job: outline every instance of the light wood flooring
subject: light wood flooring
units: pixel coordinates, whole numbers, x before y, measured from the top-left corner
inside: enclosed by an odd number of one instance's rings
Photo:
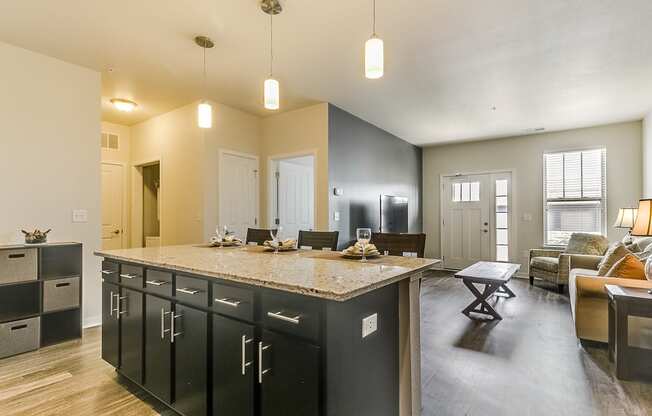
[[[429,278],[422,284],[423,416],[470,415],[492,416],[525,415],[652,415],[652,384],[617,381],[613,374],[613,366],[608,362],[605,348],[582,349],[574,337],[567,296],[558,295],[554,289],[532,288],[523,280],[513,281],[510,285],[517,295],[516,299],[499,299],[497,309],[505,319],[497,323],[481,323],[472,321],[459,313],[473,298],[460,281],[448,276]],[[120,379],[112,368],[100,360],[100,328],[92,328],[84,331],[83,341],[73,341],[0,361],[0,416],[83,415],[171,415],[170,411],[157,404],[137,389]]]

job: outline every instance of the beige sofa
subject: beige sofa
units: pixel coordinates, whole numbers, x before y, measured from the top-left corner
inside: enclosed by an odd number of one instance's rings
[[[569,260],[570,264],[570,270],[568,283],[572,315],[574,321],[576,334],[579,339],[607,343],[608,339],[608,299],[604,286],[609,283],[626,287],[645,288],[652,289],[652,281],[598,276],[597,268],[603,257],[590,255],[571,255]],[[652,332],[652,322],[640,321],[630,327],[630,331],[639,334]],[[641,244],[650,244],[651,239]]]

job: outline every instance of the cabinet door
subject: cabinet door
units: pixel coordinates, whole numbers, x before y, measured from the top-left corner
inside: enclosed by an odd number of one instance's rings
[[[119,342],[119,319],[117,313],[117,299],[119,296],[119,286],[110,283],[102,282],[102,351],[101,353],[102,359],[117,369],[120,365]]]
[[[257,346],[258,352],[262,357],[258,370],[263,373],[259,380],[261,384],[261,416],[318,416],[320,412],[319,388],[320,370],[320,348],[290,337],[265,330],[262,336],[262,341]]]
[[[229,415],[234,416],[253,416],[254,389],[254,327],[232,319],[222,317],[218,315],[213,315],[213,371],[212,375],[213,385],[213,416]]]
[[[205,416],[207,412],[207,381],[209,369],[207,363],[207,338],[208,334],[207,321],[207,313],[188,307],[176,304],[174,317],[173,334],[175,362],[174,366],[175,374],[175,396],[173,406],[178,412],[186,416]]]
[[[150,295],[145,295],[145,364],[144,385],[147,389],[161,400],[169,404],[172,400],[172,345],[170,341],[170,323],[172,307],[172,302]]]
[[[121,346],[120,350],[121,358],[121,373],[131,380],[142,385],[142,377],[143,359],[142,355],[143,347],[143,294],[133,290],[123,288],[119,303],[119,311],[121,323]]]

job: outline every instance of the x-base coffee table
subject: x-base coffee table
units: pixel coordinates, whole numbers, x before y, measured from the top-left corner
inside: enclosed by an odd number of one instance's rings
[[[476,299],[461,312],[471,319],[471,312],[488,315],[495,319],[502,320],[501,315],[487,302],[490,297],[499,294],[508,298],[517,296],[506,286],[509,281],[520,269],[520,265],[508,263],[488,262],[483,261],[474,264],[454,274],[456,278],[461,278],[465,286],[473,293]],[[484,285],[484,289],[481,292],[475,285]]]

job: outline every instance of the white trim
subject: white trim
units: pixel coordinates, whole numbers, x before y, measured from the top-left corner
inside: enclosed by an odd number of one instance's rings
[[[318,149],[314,148],[296,152],[276,154],[268,156],[267,167],[267,180],[268,184],[267,189],[267,224],[268,228],[273,228],[274,224],[275,213],[276,184],[273,173],[274,163],[281,160],[290,159],[307,156],[313,156],[313,186],[314,190],[313,195],[314,200],[313,217],[313,228],[318,231],[317,221],[318,215],[318,195],[317,191],[318,171]]]
[[[255,160],[257,168],[255,196],[256,204],[255,210],[256,216],[255,222],[256,222],[259,229],[261,224],[260,207],[260,178],[261,174],[260,163],[260,159],[258,155],[221,148],[218,151],[218,163],[219,167],[218,172],[218,202],[217,206],[218,212],[218,224],[225,224],[221,217],[222,217],[222,211],[221,207],[223,183],[226,177],[224,170],[224,165],[223,160],[225,155],[230,155]]]
[[[83,319],[83,323],[82,325],[83,329],[100,326],[102,325],[102,319],[101,315],[97,315],[95,316],[90,317],[86,317]]]

